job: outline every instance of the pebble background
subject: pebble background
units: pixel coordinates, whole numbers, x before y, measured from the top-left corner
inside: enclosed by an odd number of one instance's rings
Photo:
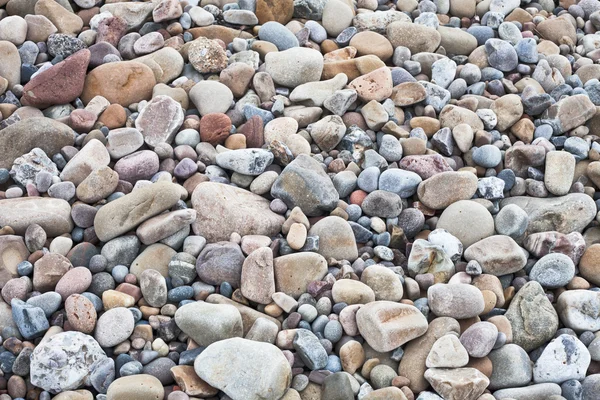
[[[0,400],[600,400],[600,142],[600,2],[596,0],[79,0],[0,0]]]

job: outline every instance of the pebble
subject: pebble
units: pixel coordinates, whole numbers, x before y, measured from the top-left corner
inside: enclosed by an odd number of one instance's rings
[[[142,400],[153,398],[310,399],[578,399],[599,397],[595,335],[598,330],[598,240],[596,191],[600,182],[597,109],[599,95],[596,34],[599,8],[595,1],[522,3],[516,0],[456,1],[239,0],[127,2],[80,0],[0,1],[0,281],[3,301],[0,305],[2,392],[6,398]]]

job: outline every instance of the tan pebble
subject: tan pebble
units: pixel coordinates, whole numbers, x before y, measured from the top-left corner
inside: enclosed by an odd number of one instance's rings
[[[105,311],[106,310],[119,307],[132,307],[135,303],[135,299],[131,296],[125,293],[120,292],[115,290],[106,290],[102,295],[102,300]]]
[[[352,374],[361,368],[365,360],[365,355],[364,350],[361,344],[357,341],[351,340],[346,343],[340,348],[339,353],[343,370],[351,374]]]
[[[481,290],[484,299],[485,307],[483,311],[480,315],[484,315],[490,312],[496,305],[497,300],[497,296],[492,291],[486,290]]]
[[[300,250],[304,245],[306,241],[307,235],[307,229],[305,225],[300,223],[295,223],[290,226],[290,228],[286,238],[290,247],[294,250]]]
[[[361,375],[366,379],[370,379],[370,374],[373,368],[378,365],[380,364],[380,360],[377,358],[370,358],[364,362],[361,371]]]

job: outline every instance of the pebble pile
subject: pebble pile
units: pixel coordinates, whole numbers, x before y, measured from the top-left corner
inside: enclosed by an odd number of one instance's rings
[[[0,400],[600,400],[600,1],[589,0],[0,0]]]

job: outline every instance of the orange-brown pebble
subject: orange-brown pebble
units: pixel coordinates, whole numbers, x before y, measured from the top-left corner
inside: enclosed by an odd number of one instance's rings
[[[105,126],[110,129],[116,129],[124,126],[127,119],[127,115],[125,109],[121,105],[117,104],[110,104],[106,109],[100,116],[98,120],[100,122]]]

